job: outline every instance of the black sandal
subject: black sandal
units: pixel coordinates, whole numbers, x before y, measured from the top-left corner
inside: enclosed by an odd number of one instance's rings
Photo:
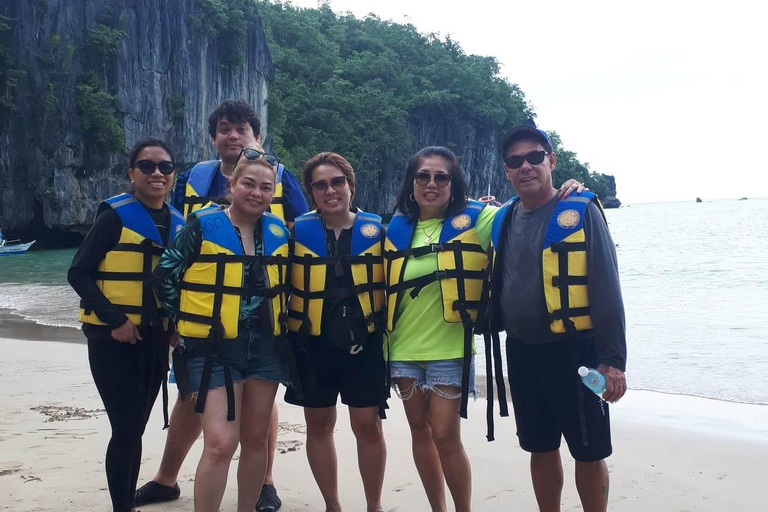
[[[281,500],[278,496],[276,489],[273,485],[267,484],[263,484],[256,506],[256,512],[275,512],[280,509],[282,504]]]
[[[180,497],[180,488],[177,482],[172,488],[153,481],[150,481],[137,489],[135,495],[135,506],[140,506],[148,504],[174,501]]]

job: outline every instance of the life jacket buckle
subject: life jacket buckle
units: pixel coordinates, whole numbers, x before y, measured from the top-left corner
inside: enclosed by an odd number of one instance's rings
[[[552,281],[552,286],[556,288],[559,288],[560,286],[560,280],[559,276],[553,276]]]
[[[430,247],[431,252],[435,253],[444,251],[444,246],[441,242],[436,244],[431,244]]]
[[[444,279],[448,277],[448,271],[446,270],[439,270],[434,272],[434,277],[438,280]]]

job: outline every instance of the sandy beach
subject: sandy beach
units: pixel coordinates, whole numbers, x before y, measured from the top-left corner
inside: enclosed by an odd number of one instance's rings
[[[768,511],[768,492],[765,466],[768,459],[768,406],[738,404],[699,398],[630,390],[620,404],[612,409],[614,454],[608,461],[611,471],[610,509],[631,512]],[[0,338],[4,364],[0,373],[0,511],[38,512],[71,509],[82,511],[107,511],[110,507],[102,459],[109,436],[109,426],[88,368],[86,345],[35,340],[40,331],[25,330],[19,324],[14,332],[3,325],[2,335],[22,339]],[[513,418],[496,419],[496,442],[485,441],[485,402],[482,398],[470,406],[470,419],[462,423],[463,437],[473,468],[474,510],[485,512],[535,511],[536,506],[528,475],[528,457],[517,445]],[[306,461],[302,410],[280,401],[279,451],[275,463],[275,477],[285,512],[323,511],[322,501]],[[401,402],[394,397],[384,426],[388,447],[388,461],[383,503],[389,512],[429,511],[411,456],[410,437]],[[362,487],[357,470],[354,438],[350,430],[346,408],[340,407],[336,441],[339,454],[340,487],[345,511],[365,510]],[[161,402],[159,398],[145,437],[140,483],[152,477],[159,463],[165,438],[162,428]],[[181,499],[168,504],[143,507],[145,511],[192,511],[192,481],[202,445],[199,441],[185,463],[180,474]],[[567,470],[562,511],[581,510],[573,480],[573,464],[563,447]],[[236,466],[233,462],[222,510],[236,509]]]

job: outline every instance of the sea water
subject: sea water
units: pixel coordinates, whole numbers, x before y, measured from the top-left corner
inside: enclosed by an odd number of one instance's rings
[[[626,314],[628,355],[627,376],[630,388],[707,397],[744,403],[768,404],[768,219],[768,199],[750,199],[745,201],[723,200],[699,203],[694,202],[635,204],[606,212],[618,256]],[[78,297],[66,284],[66,272],[75,250],[32,251],[22,256],[0,257],[0,306],[39,323],[77,328]],[[477,372],[485,372],[482,339],[477,337]]]

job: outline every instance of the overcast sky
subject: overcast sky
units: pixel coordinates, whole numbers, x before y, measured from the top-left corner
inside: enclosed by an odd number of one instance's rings
[[[539,128],[558,131],[566,148],[573,151],[594,170],[616,176],[618,196],[624,203],[766,196],[768,165],[762,154],[768,133],[768,33],[766,9],[760,1],[694,2],[647,0],[642,2],[561,0],[530,2],[427,0],[332,0],[327,2],[335,12],[351,12],[360,17],[372,12],[384,19],[413,24],[420,31],[452,36],[468,54],[493,55],[501,62],[503,76],[521,87],[536,111]],[[317,7],[318,0],[293,0],[294,6]]]

